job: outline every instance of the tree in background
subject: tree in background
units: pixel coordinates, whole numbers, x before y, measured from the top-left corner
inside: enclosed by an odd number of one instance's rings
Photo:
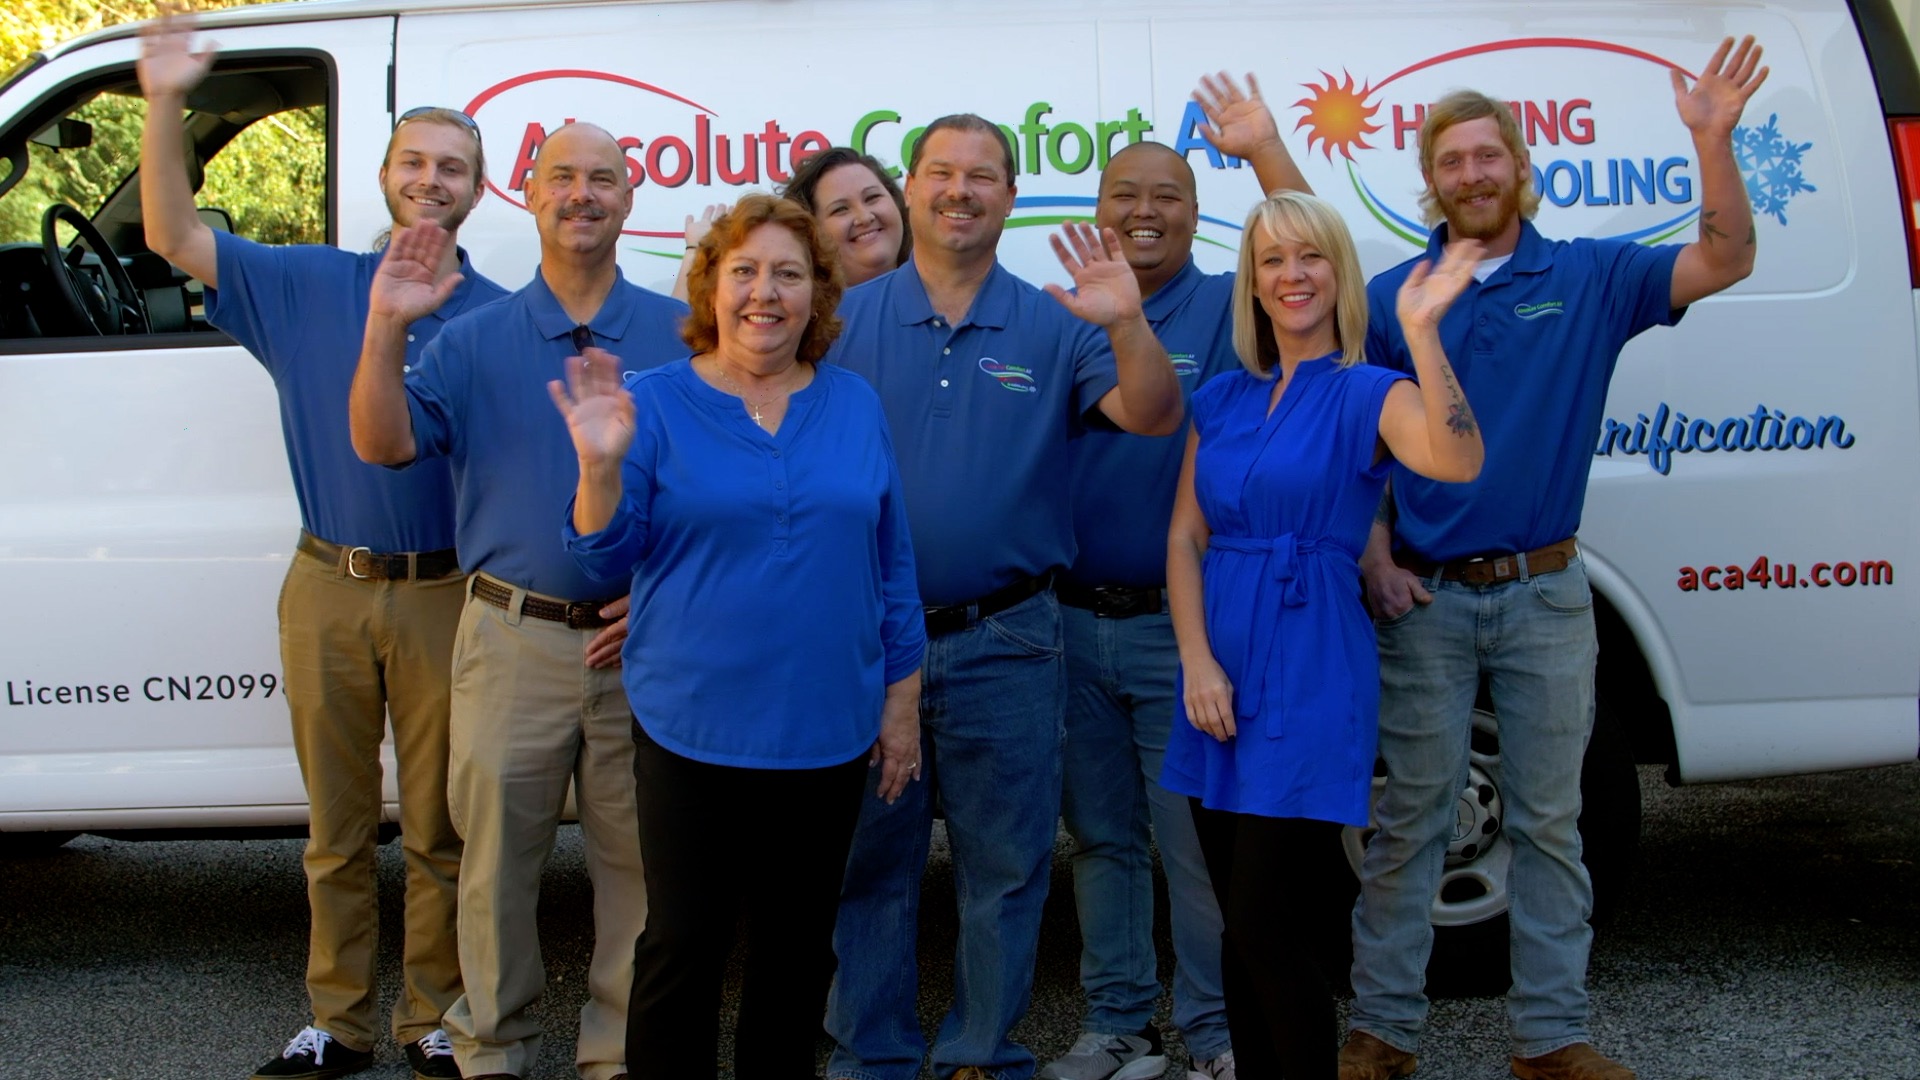
[[[228,209],[241,233],[267,243],[318,242],[325,241],[326,129],[324,108],[283,112],[251,125],[208,164],[198,203]],[[29,171],[18,187],[0,199],[0,243],[40,240],[40,216],[52,202],[66,202],[90,217],[135,170],[145,106],[130,71],[126,85],[102,93],[70,115],[93,126],[93,144],[85,149],[57,151],[36,144],[30,147]],[[154,17],[159,5],[151,0],[12,0],[0,16],[0,71],[9,70],[39,50],[104,27]],[[258,0],[202,0],[194,6],[203,10],[247,5]]]

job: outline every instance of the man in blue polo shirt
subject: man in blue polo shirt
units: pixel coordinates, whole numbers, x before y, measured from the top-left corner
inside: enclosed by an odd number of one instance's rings
[[[1750,39],[1724,42],[1693,85],[1672,72],[1677,110],[1693,137],[1702,198],[1699,238],[1690,244],[1649,247],[1626,241],[1544,239],[1528,221],[1539,205],[1525,143],[1508,103],[1465,90],[1429,108],[1419,141],[1425,208],[1435,227],[1427,252],[1370,282],[1369,360],[1411,371],[1410,355],[1392,317],[1396,292],[1416,261],[1434,259],[1454,239],[1479,239],[1487,252],[1476,278],[1442,321],[1443,344],[1485,427],[1486,466],[1474,484],[1437,484],[1398,468],[1362,564],[1380,641],[1382,690],[1379,749],[1388,773],[1362,870],[1362,895],[1354,913],[1351,1032],[1339,1059],[1341,1080],[1385,1080],[1410,1074],[1427,1008],[1422,979],[1433,939],[1429,916],[1467,771],[1469,721],[1480,680],[1487,677],[1499,726],[1506,832],[1514,847],[1507,882],[1512,941],[1511,1072],[1524,1080],[1631,1080],[1633,1073],[1590,1045],[1585,981],[1592,896],[1577,829],[1582,759],[1592,725],[1597,644],[1589,585],[1574,539],[1609,381],[1622,346],[1645,328],[1676,323],[1687,306],[1746,277],[1754,263],[1756,238],[1749,200],[1729,142],[1747,101],[1767,75]]]
[[[1073,842],[1071,857],[1082,944],[1080,976],[1087,1003],[1082,1034],[1070,1050],[1041,1070],[1042,1080],[1144,1080],[1162,1075],[1167,1060],[1152,1018],[1160,991],[1153,937],[1152,842],[1156,842],[1166,877],[1176,961],[1172,1013],[1192,1063],[1189,1080],[1232,1078],[1236,1068],[1223,994],[1221,917],[1185,798],[1164,790],[1158,779],[1174,710],[1178,653],[1164,596],[1168,527],[1186,442],[1184,422],[1178,438],[1157,439],[1095,429],[1082,436],[1074,448],[1073,501],[1078,556],[1059,582],[1068,680],[1062,817]],[[1116,153],[1101,174],[1095,224],[1115,231],[1141,291],[1146,317],[1168,352],[1185,397],[1214,376],[1241,368],[1232,341],[1233,273],[1204,274],[1191,257],[1199,216],[1193,171],[1183,156],[1163,144],[1142,141]],[[1287,151],[1255,82],[1245,94],[1229,79],[1208,77],[1196,95],[1211,123],[1202,133],[1219,151],[1251,160],[1262,190],[1310,190]],[[1261,1039],[1250,1050],[1249,1075],[1262,1076]]]
[[[883,399],[901,468],[928,631],[921,709],[925,782],[893,804],[866,799],[850,859],[835,939],[840,964],[827,1023],[837,1043],[827,1075],[862,1080],[906,1080],[919,1074],[928,1048],[917,1017],[916,912],[936,793],[946,817],[961,911],[954,1002],[930,1050],[933,1073],[1021,1080],[1034,1072],[1033,1055],[1007,1037],[1028,1003],[1059,802],[1064,669],[1053,576],[1073,560],[1068,440],[1094,420],[1144,434],[1169,434],[1181,420],[1179,382],[1143,314],[1134,275],[1106,249],[1118,241],[1082,227],[1054,246],[1074,274],[1077,292],[1029,286],[998,265],[995,252],[1015,195],[1012,150],[1000,128],[969,113],[934,120],[914,143],[905,190],[916,249],[908,265],[848,292],[840,310],[846,328],[828,359],[868,377]]]
[[[632,720],[617,668],[628,581],[589,578],[565,549],[558,526],[578,479],[577,456],[545,389],[569,357],[596,346],[620,357],[629,369],[655,366],[686,353],[677,331],[685,306],[625,282],[616,263],[617,246],[633,200],[623,152],[611,136],[591,124],[568,124],[541,146],[526,193],[541,236],[541,263],[530,285],[450,325],[409,376],[402,365],[403,326],[455,286],[441,272],[445,234],[431,226],[395,233],[392,253],[375,280],[363,354],[350,399],[354,446],[365,460],[398,466],[444,458],[452,464],[461,566],[474,576],[454,652],[450,803],[467,848],[460,881],[460,960],[467,991],[445,1019],[464,1076],[526,1076],[536,1060],[541,1029],[529,1009],[545,985],[535,918],[540,879],[571,781],[585,837],[594,895],[595,941],[575,1058],[582,1080],[624,1077],[625,1026],[635,944],[647,912],[634,798]]]
[[[462,992],[455,938],[456,883],[463,849],[447,808],[449,658],[463,594],[454,545],[452,488],[444,465],[401,476],[359,461],[350,446],[345,418],[347,395],[368,310],[368,288],[384,253],[357,254],[319,245],[272,248],[208,228],[197,215],[178,118],[215,57],[193,51],[186,19],[164,19],[145,30],[137,72],[148,101],[139,180],[150,248],[205,284],[206,317],[257,357],[274,380],[303,528],[279,603],[284,689],[311,819],[304,859],[311,915],[307,973],[312,1022],[254,1075],[261,1078],[322,1078],[366,1068],[377,1040],[375,849],[382,805],[380,745],[390,718],[396,760],[406,880],[402,989],[391,1011],[391,1031],[419,1077],[458,1077],[441,1018]],[[482,151],[474,121],[451,109],[407,112],[393,132],[378,176],[396,228],[430,220],[454,234],[481,195]],[[443,252],[444,272],[462,271],[463,283],[407,325],[405,356],[413,363],[449,318],[503,295],[450,243]]]

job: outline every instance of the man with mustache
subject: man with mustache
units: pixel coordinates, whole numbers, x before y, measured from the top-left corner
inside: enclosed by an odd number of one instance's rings
[[[1427,1007],[1422,980],[1433,940],[1429,916],[1467,772],[1469,722],[1481,679],[1488,679],[1499,728],[1505,830],[1514,848],[1507,882],[1512,940],[1511,1072],[1524,1080],[1631,1080],[1634,1073],[1591,1047],[1585,984],[1592,894],[1577,829],[1582,761],[1593,721],[1596,642],[1591,593],[1574,539],[1610,377],[1624,343],[1650,326],[1675,324],[1689,305],[1746,278],[1755,263],[1756,235],[1749,200],[1731,149],[1731,133],[1767,73],[1751,37],[1724,41],[1691,88],[1678,70],[1671,75],[1678,113],[1693,137],[1701,195],[1699,238],[1690,244],[1654,247],[1613,240],[1548,241],[1529,222],[1539,203],[1526,147],[1509,105],[1467,90],[1446,96],[1428,111],[1418,142],[1428,220],[1436,223],[1427,252],[1371,281],[1368,360],[1412,371],[1410,355],[1392,317],[1396,292],[1416,262],[1435,258],[1455,239],[1478,239],[1486,248],[1475,279],[1441,322],[1443,345],[1485,426],[1486,466],[1473,484],[1438,484],[1397,467],[1361,566],[1379,641],[1382,688],[1379,747],[1388,774],[1362,868],[1362,895],[1354,913],[1351,1032],[1340,1056],[1340,1080],[1386,1080],[1411,1074]]]
[[[1158,782],[1174,713],[1178,651],[1164,595],[1169,522],[1186,443],[1185,424],[1176,438],[1158,439],[1091,430],[1075,446],[1073,500],[1078,556],[1057,585],[1064,626],[1068,685],[1062,818],[1073,841],[1071,857],[1082,942],[1080,976],[1087,1003],[1081,1035],[1070,1050],[1041,1070],[1042,1080],[1149,1080],[1165,1071],[1166,1053],[1151,1020],[1161,990],[1153,941],[1152,845],[1165,868],[1175,960],[1172,1015],[1191,1060],[1190,1080],[1233,1080],[1237,1066],[1225,1009],[1221,956],[1222,920],[1185,797],[1169,792]],[[1162,143],[1140,142],[1116,152],[1101,173],[1095,223],[1114,232],[1142,293],[1145,316],[1172,359],[1185,397],[1221,373],[1241,370],[1232,342],[1233,273],[1204,274],[1191,256],[1199,219],[1194,172],[1181,154]],[[1245,93],[1224,74],[1205,78],[1195,95],[1210,123],[1201,133],[1219,151],[1249,160],[1263,190],[1310,190],[1286,149],[1255,81]],[[1254,1039],[1239,1061],[1253,1077],[1277,1070],[1265,1039]]]
[[[559,525],[579,474],[572,442],[545,389],[575,353],[634,368],[658,365],[685,352],[677,331],[685,306],[625,282],[615,257],[633,198],[624,152],[604,129],[574,122],[555,131],[541,146],[525,193],[540,234],[541,262],[530,285],[450,325],[408,375],[403,356],[405,325],[457,286],[441,264],[447,235],[432,226],[398,231],[371,292],[371,312],[350,402],[353,446],[366,461],[402,467],[445,457],[452,465],[462,567],[473,575],[454,650],[449,800],[467,849],[460,879],[460,962],[467,991],[445,1018],[464,1077],[525,1077],[536,1060],[541,1029],[528,1010],[545,985],[535,918],[540,880],[571,781],[584,833],[593,892],[595,941],[575,1060],[582,1080],[625,1077],[624,1039],[634,946],[647,912],[632,777],[632,719],[617,669],[629,582],[589,579],[565,550]]]
[[[1143,314],[1134,275],[1115,256],[1117,240],[1081,225],[1054,248],[1075,276],[1076,293],[1048,285],[1052,300],[999,266],[995,252],[1015,197],[1013,151],[1000,127],[962,113],[933,120],[911,149],[906,194],[915,253],[905,266],[848,292],[840,311],[847,327],[828,359],[866,376],[881,393],[905,487],[929,639],[921,700],[924,778],[896,802],[865,799],[847,871],[835,940],[840,966],[827,1017],[836,1045],[827,1076],[868,1080],[911,1080],[929,1051],[918,1021],[915,950],[920,880],[926,861],[935,795],[945,812],[961,912],[953,1005],[930,1049],[934,1075],[1023,1080],[1034,1072],[1034,1056],[1008,1036],[1028,1004],[1059,801],[1064,674],[1060,617],[1051,582],[1074,556],[1067,441],[1090,424],[1109,424],[1143,434],[1169,435],[1181,419],[1179,382]]]
[[[271,248],[209,227],[198,216],[178,118],[214,62],[214,50],[193,51],[190,19],[165,16],[143,30],[137,73],[148,102],[142,140],[141,193],[149,248],[205,284],[206,318],[257,357],[274,380],[303,525],[278,609],[285,695],[309,810],[309,836],[303,856],[311,915],[306,980],[313,1020],[253,1075],[258,1078],[325,1078],[366,1068],[377,1040],[375,853],[382,808],[380,745],[391,718],[406,874],[402,989],[391,1011],[390,1028],[418,1078],[459,1077],[441,1018],[462,992],[455,936],[456,885],[463,849],[447,807],[449,658],[461,603],[450,475],[443,462],[402,476],[366,464],[353,455],[344,418],[349,383],[368,312],[368,286],[386,253],[355,254],[319,244]],[[483,157],[479,131],[470,118],[452,109],[426,108],[405,112],[393,132],[378,176],[395,228],[433,221],[452,238],[482,194]],[[476,272],[451,241],[440,254],[442,273],[460,272],[463,282],[406,324],[403,354],[413,363],[451,318],[506,294]]]

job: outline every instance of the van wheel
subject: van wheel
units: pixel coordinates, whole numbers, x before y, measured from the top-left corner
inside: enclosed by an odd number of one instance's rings
[[[1510,985],[1507,874],[1513,848],[1503,829],[1505,811],[1499,780],[1500,749],[1497,720],[1488,708],[1475,708],[1472,725],[1468,783],[1460,796],[1458,824],[1448,848],[1431,915],[1436,937],[1427,972],[1428,993],[1435,996],[1482,996],[1502,993]],[[1641,818],[1638,776],[1625,734],[1602,701],[1596,710],[1596,725],[1583,762],[1581,831],[1585,864],[1594,883],[1596,923],[1616,909],[1630,885],[1637,863]],[[1361,855],[1373,829],[1345,829],[1343,843],[1356,888]],[[1376,766],[1375,797],[1385,784],[1384,767]]]
[[[28,857],[47,853],[56,850],[78,836],[78,831],[46,831],[42,832],[0,832],[0,858]]]

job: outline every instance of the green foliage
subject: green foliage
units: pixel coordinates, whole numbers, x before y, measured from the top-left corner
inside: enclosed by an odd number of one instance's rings
[[[240,233],[267,243],[321,242],[325,239],[326,130],[324,109],[314,108],[275,115],[250,126],[208,164],[198,204],[229,210]],[[39,218],[52,202],[66,202],[91,217],[137,166],[140,131],[145,117],[145,102],[130,87],[126,93],[103,93],[69,115],[93,126],[93,144],[85,149],[57,151],[37,145],[30,146],[28,175],[0,200],[0,243],[39,239]],[[0,70],[8,70],[31,53],[104,26],[153,17],[155,2],[76,2],[72,0],[13,0],[0,16]],[[236,6],[256,0],[206,0],[193,6],[205,9]]]

